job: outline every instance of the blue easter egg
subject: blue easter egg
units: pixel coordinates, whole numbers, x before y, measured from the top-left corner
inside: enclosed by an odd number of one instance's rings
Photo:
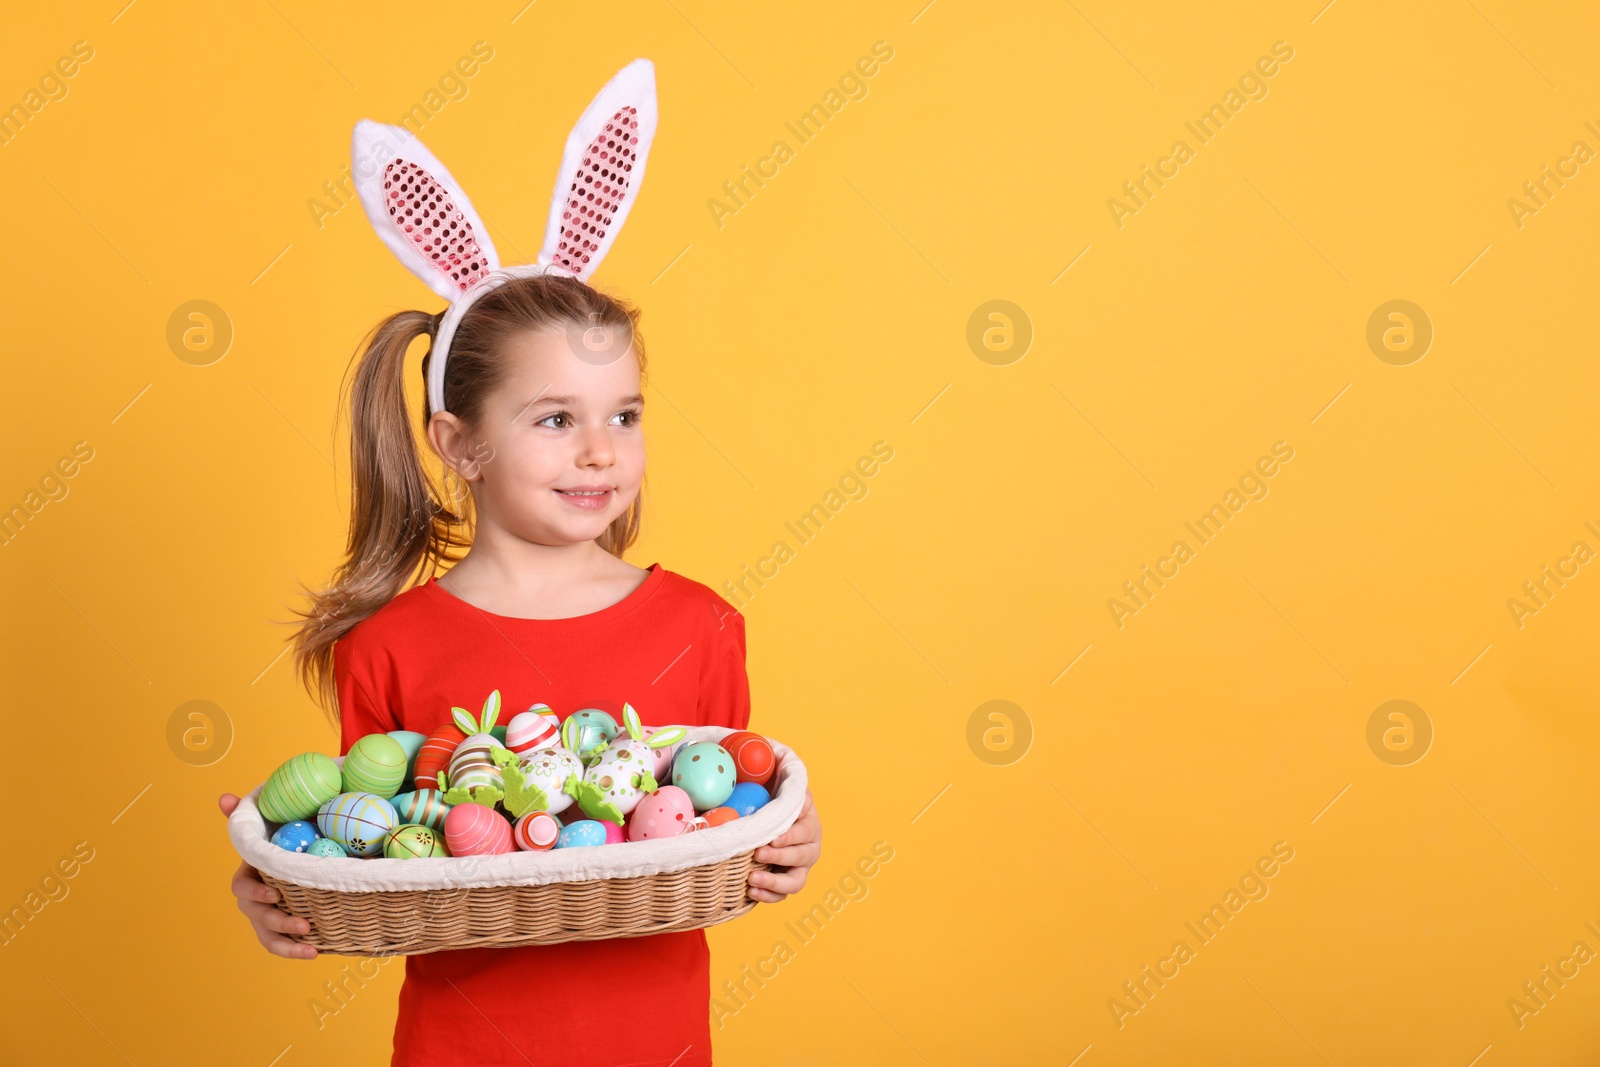
[[[404,730],[389,731],[388,735],[399,743],[406,755],[408,763],[403,783],[410,783],[414,781],[416,760],[422,745],[426,740],[426,735],[414,731]]]
[[[272,844],[292,852],[305,852],[320,836],[315,826],[303,819],[283,824],[271,837]]]
[[[770,801],[770,794],[764,786],[753,782],[740,782],[735,785],[732,791],[724,802],[724,806],[733,808],[741,818],[752,814]]]
[[[349,853],[337,842],[329,838],[321,837],[311,843],[306,851],[307,855],[323,857],[348,857]]]
[[[606,830],[600,820],[582,819],[563,826],[559,833],[555,848],[596,846],[606,844]]]

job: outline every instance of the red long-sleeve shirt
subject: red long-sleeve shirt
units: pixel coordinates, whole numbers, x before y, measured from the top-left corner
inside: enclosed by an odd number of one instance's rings
[[[747,729],[750,707],[743,617],[712,589],[654,564],[646,580],[624,600],[595,613],[567,619],[526,619],[489,614],[452,595],[433,579],[402,593],[335,643],[334,661],[342,724],[341,755],[365,734],[402,729],[428,734],[449,720],[452,705],[477,714],[492,689],[502,692],[501,724],[540,701],[563,717],[584,707],[602,708],[619,718],[622,702],[632,703],[646,725],[715,725]],[[407,957],[394,1040],[392,1067],[441,1067],[448,1064],[610,1067],[704,1067],[711,1064],[709,1013],[709,952],[704,932],[696,930],[626,939],[440,952]]]

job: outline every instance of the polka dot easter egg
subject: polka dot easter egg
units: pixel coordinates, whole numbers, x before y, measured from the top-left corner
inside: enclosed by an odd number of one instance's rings
[[[763,736],[747,731],[740,731],[724,736],[720,743],[734,759],[737,782],[751,782],[766,786],[776,769],[776,757],[771,745]]]
[[[441,793],[434,789],[421,789],[396,795],[391,802],[401,823],[422,825],[442,831],[444,818],[452,805],[445,802]]]
[[[284,823],[308,819],[315,815],[321,806],[341,792],[342,778],[339,766],[332,758],[320,753],[313,752],[296,756],[278,767],[269,777],[258,795],[257,805],[263,817],[271,822]]]
[[[307,855],[329,858],[335,857],[340,858],[348,858],[348,854],[342,845],[331,839],[324,837],[318,837],[306,850]]]
[[[408,760],[404,749],[399,742],[385,733],[376,733],[361,737],[350,748],[345,757],[342,773],[343,792],[367,792],[388,799],[399,791],[404,778]]]
[[[513,851],[510,822],[491,808],[478,804],[469,803],[453,806],[445,818],[445,839],[449,854],[453,856],[498,855]]]
[[[673,762],[672,784],[679,786],[690,796],[697,810],[703,810],[721,805],[727,800],[735,784],[734,762],[730,754],[718,744],[711,742],[696,742],[681,749]]]
[[[361,856],[375,855],[382,849],[385,834],[399,823],[396,814],[388,800],[367,792],[350,792],[339,794],[320,808],[317,814],[317,827],[324,837],[330,838],[342,845],[349,854]]]
[[[281,826],[271,837],[272,844],[291,852],[305,852],[319,837],[317,830],[309,821],[297,820]]]
[[[629,816],[627,827],[627,840],[636,841],[678,836],[686,831],[688,824],[695,816],[693,803],[685,792],[676,786],[666,785],[644,797]]]
[[[622,711],[629,738],[609,744],[587,768],[576,790],[577,800],[587,815],[619,825],[644,795],[657,789],[658,784],[652,773],[652,748],[664,748],[685,738],[686,732],[682,727],[666,728],[656,732],[649,742],[642,740],[643,729],[637,713],[630,704],[625,703]]]
[[[384,857],[392,859],[406,859],[444,857],[449,855],[445,843],[438,832],[429,827],[413,824],[405,824],[391,829],[385,838],[383,850]]]
[[[526,805],[522,810],[544,810],[554,815],[567,811],[574,802],[574,798],[568,788],[569,781],[574,787],[584,774],[584,767],[576,755],[563,747],[557,747],[538,750],[522,758],[519,765],[521,781],[520,788],[525,791]],[[513,804],[513,784],[507,775],[507,808],[515,814],[521,814]]]
[[[552,814],[542,811],[531,811],[519,817],[513,827],[512,835],[514,844],[518,849],[528,851],[543,851],[555,847],[562,826]]]
[[[538,750],[552,747],[560,742],[560,720],[547,704],[534,704],[530,709],[515,716],[509,721],[505,743],[506,747],[520,756]]]

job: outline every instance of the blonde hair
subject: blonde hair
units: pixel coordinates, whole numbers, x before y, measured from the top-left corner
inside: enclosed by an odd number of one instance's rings
[[[419,311],[401,311],[382,321],[364,338],[348,380],[351,427],[351,518],[345,553],[328,588],[316,592],[301,585],[309,606],[291,609],[298,618],[291,641],[301,682],[338,727],[340,714],[333,669],[335,642],[402,592],[433,577],[441,563],[460,561],[456,549],[471,547],[474,519],[471,492],[445,493],[424,466],[407,407],[403,376],[407,353],[415,338],[433,332],[435,317]],[[507,377],[506,342],[522,333],[598,326],[626,333],[644,373],[645,355],[637,330],[639,310],[570,276],[542,275],[509,280],[478,299],[462,317],[450,346],[444,381],[444,406],[470,427],[478,426],[485,401]],[[638,537],[642,505],[637,497],[626,513],[613,521],[597,541],[604,550],[620,558]],[[423,427],[433,414],[424,398]],[[421,364],[425,382],[432,348]]]

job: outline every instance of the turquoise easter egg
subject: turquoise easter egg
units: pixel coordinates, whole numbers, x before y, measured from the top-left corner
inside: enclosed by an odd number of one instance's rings
[[[403,781],[410,782],[414,777],[416,760],[422,745],[426,740],[426,735],[415,731],[403,730],[390,731],[388,735],[396,740],[405,752],[407,757],[407,767]]]
[[[391,801],[402,824],[420,824],[442,832],[445,816],[452,806],[444,801],[441,792],[433,789],[422,789],[396,795]]]
[[[617,737],[621,731],[613,716],[603,710],[590,708],[577,711],[563,720],[560,734],[562,745],[587,763],[602,748]]]
[[[309,821],[298,820],[287,823],[278,829],[271,837],[271,844],[292,852],[305,852],[313,842],[319,839],[318,831]]]
[[[257,804],[263,818],[275,823],[287,823],[311,818],[325,802],[337,795],[342,789],[340,767],[332,758],[316,751],[296,756],[282,764],[270,775],[258,795]]]
[[[736,779],[736,767],[732,756],[716,742],[697,742],[681,748],[673,761],[672,784],[686,791],[698,811],[724,805],[733,790]]]
[[[599,820],[584,819],[567,824],[561,828],[555,847],[560,848],[598,846],[607,843],[607,830]]]
[[[347,858],[348,854],[342,845],[332,839],[324,837],[318,837],[306,850],[307,855],[323,857],[340,857]]]
[[[367,792],[386,799],[395,795],[404,780],[408,763],[407,754],[400,742],[387,734],[369,734],[357,740],[346,753],[342,776],[343,792]]]
[[[422,825],[406,824],[391,829],[385,837],[383,849],[385,857],[393,859],[444,857],[449,855],[440,831]]]
[[[334,840],[343,846],[349,854],[360,856],[375,855],[382,849],[385,835],[400,822],[389,800],[368,792],[344,792],[335,797],[320,808],[317,815],[317,825],[323,836]]]

